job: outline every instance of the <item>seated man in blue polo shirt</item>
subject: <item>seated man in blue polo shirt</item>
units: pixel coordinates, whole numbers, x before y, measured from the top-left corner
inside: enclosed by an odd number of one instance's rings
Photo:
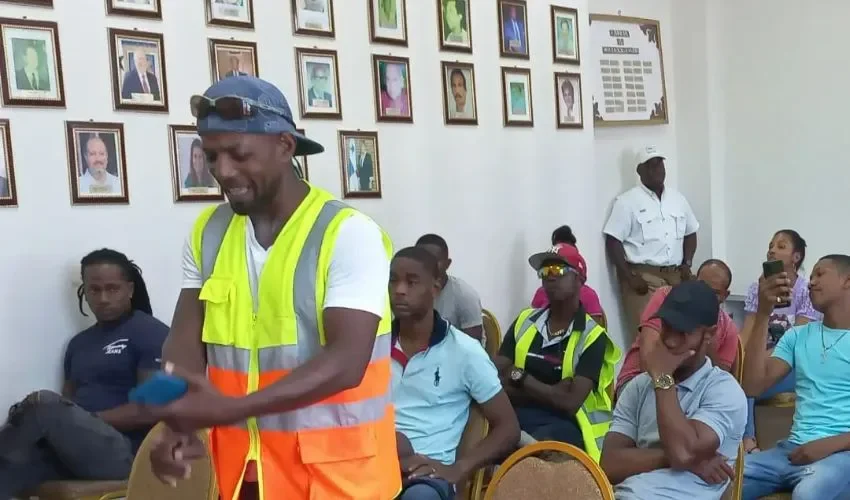
[[[673,287],[656,314],[661,321],[661,332],[647,329],[641,337],[640,356],[644,371],[624,387],[616,403],[613,421],[604,442],[601,465],[614,487],[616,500],[668,499],[719,500],[734,475],[733,465],[747,420],[747,402],[742,390],[731,374],[712,364],[707,354],[714,339],[719,309],[718,297],[707,284],[701,281],[687,281]]]
[[[439,291],[439,270],[436,258],[422,247],[409,247],[398,252],[392,261],[389,284],[390,299],[395,319],[393,323],[392,374],[392,395],[396,415],[396,427],[404,486],[400,500],[449,500],[454,498],[455,487],[477,469],[502,457],[515,445],[519,437],[518,423],[507,396],[502,389],[495,367],[479,342],[451,325],[434,310],[434,303]],[[465,456],[455,456],[470,413],[472,401],[479,403],[481,411],[489,422],[488,436]]]
[[[562,244],[529,257],[529,264],[537,272],[550,303],[543,309],[527,309],[521,312],[504,337],[496,362],[502,381],[517,414],[523,434],[523,444],[536,440],[554,440],[568,443],[585,450],[595,461],[599,459],[601,445],[611,419],[611,401],[608,390],[614,381],[615,366],[621,355],[620,349],[612,342],[604,328],[596,323],[586,312],[580,302],[580,290],[586,278],[585,261],[574,246]]]
[[[745,352],[743,386],[748,395],[757,395],[781,380],[793,369],[796,373],[796,409],[789,437],[771,449],[748,455],[745,462],[742,496],[745,500],[755,499],[781,491],[791,491],[793,500],[833,500],[850,498],[850,345],[850,255],[829,255],[820,259],[813,268],[809,285],[811,302],[815,309],[823,314],[823,320],[792,328],[781,337],[771,355],[767,348],[768,326],[775,304],[786,302],[792,290],[791,282],[785,273],[761,280],[758,307]]]

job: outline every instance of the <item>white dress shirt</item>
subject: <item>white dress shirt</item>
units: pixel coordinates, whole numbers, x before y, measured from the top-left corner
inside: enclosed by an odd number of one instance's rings
[[[100,182],[93,177],[88,169],[84,174],[78,178],[78,187],[79,193],[87,195],[103,195],[110,196],[121,195],[122,187],[119,177],[105,171],[106,176],[103,182]]]
[[[602,232],[611,236],[623,243],[627,263],[659,266],[681,265],[683,260],[683,240],[685,236],[696,233],[699,228],[699,224],[688,202],[682,194],[668,187],[664,189],[660,200],[657,195],[641,184],[616,197],[609,219]]]

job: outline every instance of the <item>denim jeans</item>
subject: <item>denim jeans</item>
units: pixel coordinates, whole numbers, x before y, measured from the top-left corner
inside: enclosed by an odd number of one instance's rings
[[[781,393],[795,392],[795,372],[792,370],[789,374],[756,398],[747,398],[748,406],[748,417],[744,434],[744,438],[755,438],[755,433],[754,412],[755,402],[769,399]]]
[[[453,500],[455,495],[455,487],[443,479],[437,478],[428,478],[426,477],[417,479],[405,486],[398,500]]]
[[[33,488],[46,481],[64,479],[99,480],[122,480],[128,478],[133,460],[133,450],[129,439],[101,419],[51,391],[40,391],[24,402],[10,414],[10,421],[0,429],[0,500],[7,500],[14,495]]]
[[[538,441],[551,440],[563,442],[573,445],[583,450],[585,446],[581,431],[576,422],[571,419],[560,416],[544,409],[529,407],[517,407],[515,410],[521,429]]]
[[[745,457],[744,473],[742,495],[742,500],[755,500],[776,492],[791,491],[793,500],[845,500],[850,498],[850,452],[840,452],[808,465],[802,466],[792,465],[787,457],[798,445],[783,440],[772,449],[751,454]]]

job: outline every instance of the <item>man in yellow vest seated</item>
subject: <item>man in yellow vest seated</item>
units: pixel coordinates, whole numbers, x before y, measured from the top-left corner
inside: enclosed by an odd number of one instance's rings
[[[163,356],[169,370],[189,380],[190,390],[180,399],[164,407],[148,409],[169,425],[151,457],[155,473],[165,481],[175,482],[190,472],[188,461],[204,452],[190,436],[198,429],[210,428],[210,451],[222,500],[249,499],[392,499],[401,489],[390,393],[390,314],[387,285],[392,248],[388,236],[369,218],[298,178],[292,166],[293,157],[323,152],[323,147],[297,132],[286,99],[274,85],[254,77],[238,76],[221,80],[190,102],[212,173],[230,203],[203,210],[190,233],[183,258],[183,284]]]
[[[547,308],[524,310],[513,323],[505,336],[496,360],[502,382],[513,404],[522,430],[537,440],[557,440],[583,448],[595,461],[599,459],[602,442],[610,424],[612,404],[608,391],[614,380],[615,366],[622,353],[612,341],[605,330],[586,314],[580,303],[579,292],[586,276],[584,261],[574,246],[562,244],[530,257],[529,262],[540,278],[549,301]]]

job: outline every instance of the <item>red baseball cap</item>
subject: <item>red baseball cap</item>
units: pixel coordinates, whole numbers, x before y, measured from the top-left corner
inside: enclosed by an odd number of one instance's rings
[[[536,271],[542,268],[545,263],[552,262],[560,262],[576,270],[583,281],[587,280],[587,271],[586,262],[575,246],[567,244],[559,244],[544,252],[537,253],[529,257],[528,261],[532,268]]]

